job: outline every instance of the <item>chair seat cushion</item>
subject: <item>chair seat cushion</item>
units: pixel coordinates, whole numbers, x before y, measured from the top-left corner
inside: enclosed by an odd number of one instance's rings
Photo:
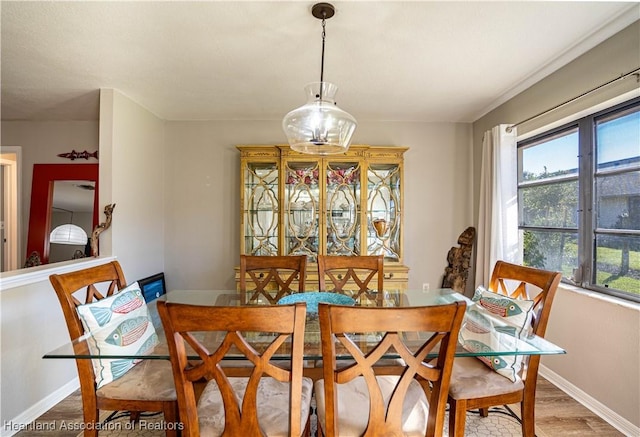
[[[454,359],[453,369],[449,389],[449,396],[454,399],[471,399],[506,394],[523,390],[524,384],[520,378],[517,382],[513,382],[490,369],[480,361],[473,357],[459,357]]]
[[[288,425],[289,421],[290,399],[289,383],[279,381],[270,377],[263,377],[260,381],[257,396],[257,403],[258,419],[263,435],[288,437],[289,433]],[[204,389],[198,402],[198,412],[200,435],[205,436],[221,436],[224,429],[225,423],[225,415],[224,406],[221,395],[215,380],[210,380]],[[301,429],[304,430],[309,417],[312,395],[313,383],[311,379],[305,377],[302,381]],[[249,378],[231,377],[229,379],[240,404],[243,398]]]
[[[148,360],[143,360],[120,378],[119,378],[97,390],[97,396],[113,399],[140,400],[159,401],[176,401],[176,393],[171,364],[169,360],[160,360],[150,359]]]
[[[338,429],[340,437],[361,436],[367,427],[369,414],[369,394],[364,377],[358,377],[347,383],[343,384],[337,384],[337,395]],[[424,436],[427,426],[429,406],[423,389],[417,381],[412,380],[404,401],[402,418],[403,424],[403,431],[405,436]],[[325,405],[324,380],[320,379],[315,383],[315,387],[318,421],[319,426],[325,429]],[[386,405],[390,399],[399,377],[391,375],[376,377]]]

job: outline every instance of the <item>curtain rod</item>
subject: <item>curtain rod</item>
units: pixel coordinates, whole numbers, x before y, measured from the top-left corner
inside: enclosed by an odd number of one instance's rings
[[[630,76],[636,76],[637,81],[640,81],[640,68],[637,68],[631,71],[620,75],[620,76],[602,84],[583,93],[570,99],[551,108],[541,112],[526,119],[516,123],[506,128],[506,132],[510,132],[516,127],[540,117],[570,103],[571,103],[596,91],[600,89],[613,83],[626,78]]]

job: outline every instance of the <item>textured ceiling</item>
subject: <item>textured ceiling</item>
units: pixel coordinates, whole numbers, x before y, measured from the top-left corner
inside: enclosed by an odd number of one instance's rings
[[[116,88],[164,120],[280,120],[286,112],[305,103],[304,86],[320,77],[321,23],[309,13],[314,2],[177,1],[101,2],[1,2],[1,40],[2,120],[97,120],[99,88]],[[336,15],[326,22],[325,80],[338,84],[337,104],[361,120],[439,121],[470,122],[639,18],[639,2],[529,2],[420,2],[377,2],[335,1]]]

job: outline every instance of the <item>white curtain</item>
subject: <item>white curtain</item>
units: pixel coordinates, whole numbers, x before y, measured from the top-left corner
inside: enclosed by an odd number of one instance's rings
[[[521,253],[519,249],[518,226],[516,128],[507,133],[508,124],[497,126],[484,134],[483,143],[477,238],[477,253],[475,285],[488,285],[491,273],[496,261],[501,260],[521,264]]]

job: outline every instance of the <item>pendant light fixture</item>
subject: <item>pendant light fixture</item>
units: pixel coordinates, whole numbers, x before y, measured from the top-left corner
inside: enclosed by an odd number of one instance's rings
[[[322,21],[322,47],[320,81],[308,84],[305,88],[308,100],[306,104],[288,113],[283,120],[283,128],[292,149],[302,153],[320,155],[343,153],[347,151],[357,124],[355,118],[338,107],[334,99],[337,89],[335,84],[324,81],[325,24],[327,19],[331,18],[335,13],[335,7],[328,3],[317,3],[312,8],[312,15]]]
[[[85,231],[80,227],[73,224],[73,211],[67,211],[71,213],[71,223],[58,226],[51,232],[49,242],[52,243],[70,245],[87,245],[88,237]]]

